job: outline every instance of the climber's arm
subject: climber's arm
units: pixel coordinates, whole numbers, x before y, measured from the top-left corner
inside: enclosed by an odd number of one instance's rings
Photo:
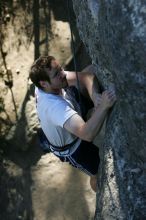
[[[110,91],[104,91],[106,92],[102,93],[101,102],[99,106],[95,109],[95,111],[87,122],[83,122],[85,121],[77,114],[74,115],[65,122],[64,127],[67,130],[71,133],[83,140],[89,141],[93,141],[93,140],[99,131],[102,124],[105,118],[110,107],[115,103],[116,99],[115,93]]]

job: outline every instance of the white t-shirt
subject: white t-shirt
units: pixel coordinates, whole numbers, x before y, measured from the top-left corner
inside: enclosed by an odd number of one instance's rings
[[[55,146],[60,146],[58,147],[64,146],[72,142],[76,139],[76,138],[77,137],[70,133],[63,127],[65,122],[71,117],[75,114],[77,114],[71,102],[71,101],[66,98],[66,93],[63,89],[63,95],[61,96],[47,93],[40,89],[36,88],[35,89],[35,93],[37,102],[36,106],[37,108],[38,118],[39,116],[41,126],[44,132],[50,143]],[[63,151],[62,152],[54,151],[54,154],[59,155],[68,156],[72,154],[77,148],[82,140],[78,139],[76,143],[71,148],[70,146],[69,150]]]

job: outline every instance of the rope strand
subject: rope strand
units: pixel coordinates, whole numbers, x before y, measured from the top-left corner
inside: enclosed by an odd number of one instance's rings
[[[83,110],[82,101],[80,90],[81,92],[80,88],[80,84],[77,70],[77,64],[75,54],[75,45],[73,37],[72,25],[71,25],[72,23],[71,22],[70,7],[69,1],[71,0],[67,0],[68,15],[69,24],[71,36],[71,43],[73,56],[74,66],[75,71],[76,75],[77,83],[77,87],[79,95],[79,100],[82,112],[83,114]]]

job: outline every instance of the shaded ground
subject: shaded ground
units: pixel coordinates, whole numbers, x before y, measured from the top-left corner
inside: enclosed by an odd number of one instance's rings
[[[1,206],[0,219],[33,219],[40,220],[53,219],[65,220],[92,219],[94,213],[95,201],[95,193],[92,192],[90,188],[87,176],[65,163],[60,162],[54,155],[50,154],[42,155],[35,141],[30,149],[26,152],[16,151],[12,153],[13,149],[9,149],[4,156],[3,167],[1,167],[1,185],[0,189],[2,201],[1,199]]]
[[[71,59],[70,38],[70,34],[65,11],[64,1],[41,1],[39,12],[40,14],[39,38],[33,35],[33,4],[38,1],[21,1],[20,4],[15,1],[2,1],[3,7],[1,14],[3,21],[1,24],[1,33],[0,86],[1,101],[0,106],[0,171],[0,220],[14,220],[18,219],[29,220],[54,220],[91,220],[94,214],[95,204],[95,195],[90,189],[87,176],[64,163],[61,162],[51,154],[42,155],[42,153],[39,149],[36,134],[36,129],[38,126],[38,122],[36,118],[33,93],[33,89],[28,80],[28,71],[34,59],[34,54],[48,54],[48,51],[59,59],[60,62],[64,64]],[[77,48],[81,48],[79,39],[74,26],[74,32]],[[10,15],[10,21],[6,19],[8,14]],[[57,7],[54,7],[55,3]]]

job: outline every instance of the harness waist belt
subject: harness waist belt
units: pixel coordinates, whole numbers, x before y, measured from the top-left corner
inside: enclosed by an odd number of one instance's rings
[[[60,146],[62,147],[52,145],[49,141],[48,141],[54,151],[56,151],[61,152],[67,150],[75,144],[79,138],[76,138],[74,141],[69,144],[68,144],[64,146]]]

